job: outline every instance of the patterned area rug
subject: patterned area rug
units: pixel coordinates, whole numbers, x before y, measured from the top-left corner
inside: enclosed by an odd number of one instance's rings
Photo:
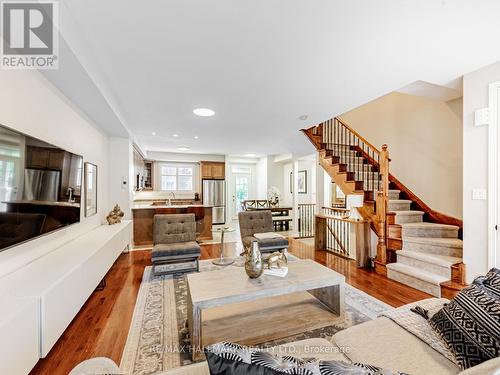
[[[192,363],[189,351],[189,333],[187,327],[187,310],[186,277],[182,275],[168,276],[153,278],[151,267],[146,267],[137,300],[125,348],[122,357],[120,367],[124,374],[131,375],[147,375],[152,374]],[[326,327],[306,332],[279,340],[262,344],[266,345],[276,345],[299,340],[319,337],[329,339],[337,332],[348,327],[373,319],[392,307],[351,286],[346,284],[345,293],[345,319],[332,319],[332,324]],[[213,265],[210,260],[200,261],[200,272],[208,272],[221,268]],[[242,260],[229,267],[242,266]]]

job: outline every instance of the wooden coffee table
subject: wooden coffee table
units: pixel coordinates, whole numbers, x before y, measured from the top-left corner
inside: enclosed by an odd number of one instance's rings
[[[188,322],[191,340],[193,359],[203,358],[203,345],[212,343],[204,343],[202,339],[202,331],[204,316],[203,312],[216,307],[221,311],[242,306],[242,303],[259,300],[266,301],[261,308],[266,309],[270,301],[281,301],[293,295],[303,301],[303,293],[323,306],[323,310],[328,310],[328,317],[331,321],[331,313],[343,318],[344,314],[344,291],[345,277],[330,269],[311,260],[290,261],[288,265],[289,271],[286,277],[282,278],[273,276],[263,275],[257,279],[250,279],[246,274],[244,268],[231,266],[221,270],[191,274],[187,275],[188,288]],[[289,319],[291,311],[285,306],[280,312],[282,319]],[[258,329],[257,326],[252,327],[251,319],[243,329],[247,330]],[[266,341],[266,332],[259,332],[259,337],[262,343]],[[246,318],[246,308],[242,308],[242,316]],[[269,315],[270,325],[274,318]],[[293,319],[286,324],[293,325]],[[220,342],[226,338],[220,337]],[[292,304],[298,304],[295,300]]]

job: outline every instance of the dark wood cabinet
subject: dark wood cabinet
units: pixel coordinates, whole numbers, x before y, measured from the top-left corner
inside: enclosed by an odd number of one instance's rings
[[[62,171],[64,167],[65,163],[70,156],[68,152],[58,149],[45,148],[43,147],[28,146],[27,148],[26,167],[29,168],[44,169],[57,170]]]
[[[43,168],[41,169],[47,168],[49,158],[49,154],[48,149],[35,147],[27,147],[27,168]]]
[[[61,170],[62,170],[64,166],[65,152],[61,150],[49,150],[48,154],[48,158],[47,167],[48,169]]]
[[[144,172],[143,170],[144,176],[144,190],[153,190],[154,188],[154,162],[150,160],[144,160]]]

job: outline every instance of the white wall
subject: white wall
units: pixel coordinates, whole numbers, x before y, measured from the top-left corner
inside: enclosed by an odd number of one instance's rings
[[[259,159],[255,165],[255,181],[256,185],[255,189],[256,193],[256,199],[267,199],[268,181],[268,162],[267,164],[268,157],[266,156]]]
[[[108,198],[108,137],[101,131],[39,73],[35,71],[18,71],[0,70],[0,120],[1,124],[83,156],[84,160],[98,165],[98,214],[85,219],[83,208],[81,212],[81,222],[69,227],[7,250],[0,252],[0,276],[9,273],[31,261],[51,251],[65,243],[85,233],[103,223],[110,206]]]
[[[465,75],[463,81],[463,192],[464,234],[464,261],[466,265],[467,281],[471,282],[473,278],[486,272],[488,267],[487,249],[488,245],[488,200],[472,200],[472,188],[487,188],[488,184],[488,127],[474,127],[473,123],[475,110],[489,106],[488,84],[500,81],[500,62]]]
[[[133,158],[133,146],[131,140],[126,138],[110,137],[109,142],[108,158],[110,167],[108,176],[109,180],[109,189],[110,205],[118,204],[125,213],[124,219],[131,219],[131,208],[133,196],[134,181]]]
[[[380,149],[383,143],[388,144],[391,159],[390,172],[433,209],[460,218],[462,217],[462,120],[460,99],[447,103],[426,98],[397,93],[391,93],[342,115],[345,122],[371,143]]]
[[[315,160],[299,160],[299,171],[306,170],[307,172],[307,194],[298,194],[298,204],[315,203],[315,197],[316,193],[315,188],[316,179],[315,174]],[[287,163],[283,165],[283,184],[282,197],[283,205],[292,205],[293,201],[293,195],[290,191],[290,174],[293,170],[293,163]]]
[[[278,163],[274,161],[275,157],[270,155],[267,159],[267,175],[268,189],[273,186],[279,190],[282,195],[284,191],[283,170],[283,163]]]

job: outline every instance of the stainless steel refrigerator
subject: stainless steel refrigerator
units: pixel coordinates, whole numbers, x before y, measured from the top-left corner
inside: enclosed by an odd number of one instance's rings
[[[57,202],[58,200],[60,181],[60,172],[58,171],[41,170],[33,169],[25,169],[23,196],[23,200],[29,200],[44,201]]]
[[[203,204],[207,206],[212,206],[212,224],[225,224],[225,180],[211,180],[205,179],[202,181],[203,187]]]

